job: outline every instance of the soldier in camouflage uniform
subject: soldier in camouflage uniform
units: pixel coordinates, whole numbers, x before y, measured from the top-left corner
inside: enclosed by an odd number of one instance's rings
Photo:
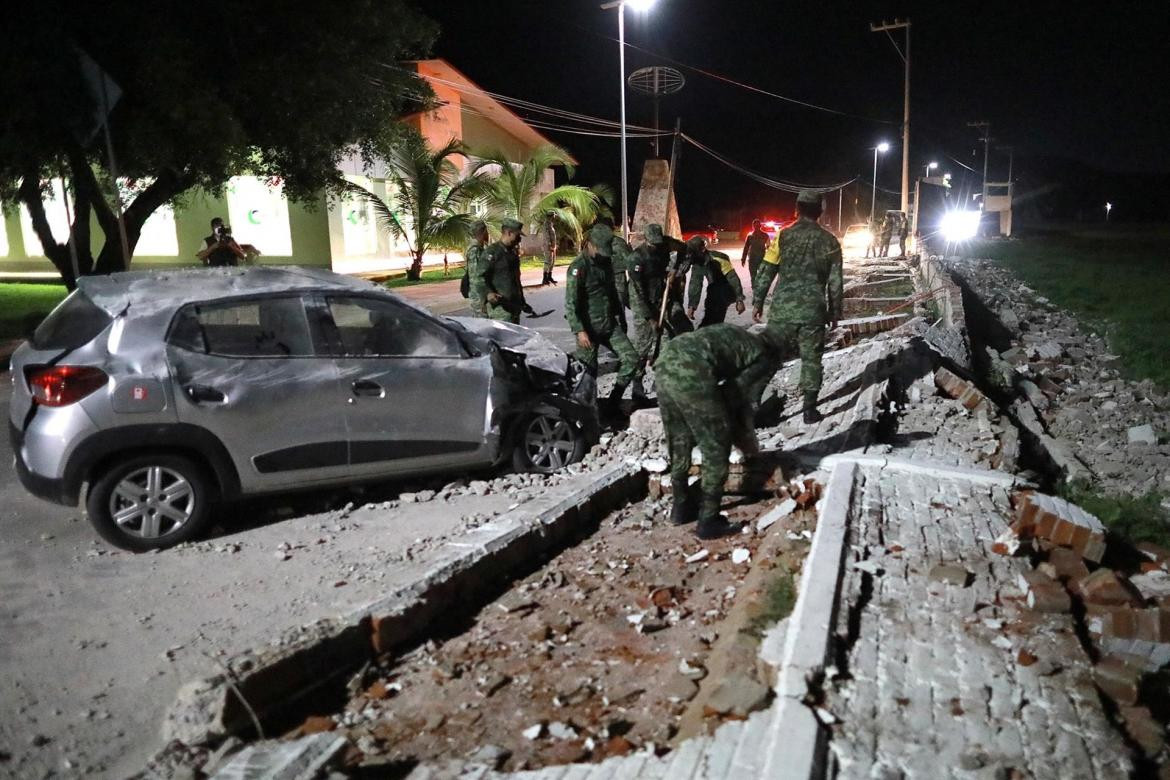
[[[634,383],[635,398],[644,394],[640,378],[641,360],[626,334],[619,326],[618,315],[621,309],[614,278],[614,271],[611,260],[614,233],[607,225],[597,224],[589,232],[582,251],[571,263],[567,274],[565,312],[570,328],[575,335],[578,346],[575,356],[595,375],[597,370],[599,347],[605,346],[615,353],[620,361],[616,381],[609,399],[612,404],[619,401],[627,387]]]
[[[893,224],[888,215],[882,219],[880,229],[879,245],[880,257],[888,257],[889,246],[892,238]]]
[[[707,279],[707,294],[703,318],[697,327],[701,328],[724,322],[728,307],[734,302],[737,313],[741,314],[745,311],[744,294],[742,285],[729,257],[724,253],[708,249],[703,236],[694,236],[687,243],[687,261],[691,268],[687,307],[687,317],[693,320],[702,295],[704,280]]]
[[[816,407],[823,378],[822,363],[826,324],[835,327],[841,316],[843,301],[843,272],[841,247],[836,237],[816,223],[821,214],[820,194],[812,190],[801,190],[797,200],[798,220],[780,232],[774,244],[766,255],[753,289],[753,319],[761,322],[765,299],[773,280],[780,276],[768,315],[766,329],[773,341],[789,355],[798,347],[801,359],[800,386],[802,391],[804,421],[810,425],[823,419]]]
[[[472,235],[475,240],[467,249],[465,253],[465,274],[468,281],[468,298],[473,315],[479,317],[487,317],[484,283],[481,262],[487,243],[488,233],[485,221],[478,220],[472,224]]]
[[[644,361],[651,360],[658,330],[658,321],[664,294],[667,294],[666,331],[671,337],[694,329],[682,306],[686,245],[677,239],[665,236],[661,225],[649,224],[645,230],[645,242],[634,251],[629,261],[630,291],[630,305],[637,327],[635,344]],[[666,282],[674,270],[670,292],[666,291]]]
[[[719,324],[677,337],[664,346],[655,367],[655,384],[669,451],[673,498],[671,521],[680,525],[694,520],[695,500],[688,483],[692,449],[697,445],[702,456],[701,492],[696,533],[702,539],[719,537],[735,530],[720,514],[720,505],[729,469],[730,447],[736,443],[747,456],[758,452],[753,420],[765,386],[782,363],[782,354],[766,333],[757,336],[731,324]]]
[[[533,313],[525,300],[520,277],[520,262],[517,250],[522,236],[522,223],[511,218],[502,220],[501,239],[486,247],[481,256],[481,272],[487,305],[487,316],[492,319],[518,324],[521,312]]]
[[[769,234],[761,229],[761,221],[757,219],[752,222],[753,230],[746,239],[741,258],[741,267],[745,265],[749,268],[749,278],[753,285],[764,256],[771,242]]]
[[[633,251],[629,243],[619,235],[615,233],[611,246],[611,262],[614,268],[615,280],[618,296],[623,308],[622,314],[620,318],[623,329],[628,331],[625,320],[624,309],[629,308],[629,264]]]

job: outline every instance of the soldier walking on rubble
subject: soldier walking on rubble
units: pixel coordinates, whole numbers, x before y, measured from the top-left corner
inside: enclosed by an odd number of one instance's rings
[[[737,313],[741,314],[745,311],[744,294],[741,282],[729,257],[724,253],[708,249],[703,236],[695,236],[687,241],[687,261],[691,268],[686,317],[693,320],[701,298],[705,279],[707,283],[707,293],[703,319],[697,327],[701,328],[724,322],[728,307],[734,303]]]
[[[812,190],[802,190],[797,197],[798,221],[781,231],[765,257],[753,290],[753,320],[762,321],[764,303],[773,280],[778,279],[767,319],[766,331],[787,356],[798,348],[801,359],[800,387],[803,395],[803,418],[806,425],[818,422],[823,418],[816,407],[823,380],[822,357],[824,349],[826,324],[834,328],[841,317],[843,301],[843,272],[841,247],[836,237],[817,223],[822,211],[820,194]]]
[[[596,224],[588,233],[581,252],[570,265],[567,276],[565,312],[570,328],[575,335],[578,347],[574,355],[595,375],[598,367],[598,351],[601,346],[607,347],[617,355],[619,362],[617,377],[608,401],[614,404],[620,400],[626,388],[633,382],[635,403],[645,397],[642,385],[640,356],[619,324],[620,303],[615,283],[615,274],[611,259],[614,235],[608,225]]]
[[[671,522],[678,526],[695,520],[695,497],[688,483],[692,449],[697,445],[702,456],[701,492],[696,533],[702,539],[716,538],[738,530],[720,515],[720,506],[729,469],[729,456],[734,443],[748,456],[758,453],[753,420],[765,386],[781,364],[782,352],[767,330],[758,336],[731,324],[719,324],[680,336],[665,345],[655,366],[655,386],[669,451],[673,502]]]
[[[520,262],[517,248],[522,237],[522,223],[511,218],[502,220],[501,239],[485,248],[481,257],[481,276],[484,286],[487,314],[489,318],[518,324],[521,312],[532,313],[532,309],[525,301],[520,275]]]

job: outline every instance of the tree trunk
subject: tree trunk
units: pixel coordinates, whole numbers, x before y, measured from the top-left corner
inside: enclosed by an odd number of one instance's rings
[[[167,170],[159,174],[153,183],[143,190],[123,212],[127,243],[127,253],[132,257],[144,223],[155,210],[188,188],[193,184],[193,178],[186,174],[180,174]],[[94,267],[94,274],[104,274],[129,270],[122,252],[121,239],[115,218],[112,231],[104,228],[106,239]]]
[[[407,279],[413,281],[417,281],[421,279],[423,258],[425,249],[421,247],[413,253],[413,257],[411,265],[408,269],[407,274]]]
[[[28,210],[34,231],[42,246],[42,250],[61,276],[68,290],[72,291],[76,286],[76,277],[74,273],[68,244],[59,244],[54,237],[45,212],[40,189],[40,180],[36,171],[25,174],[18,191],[18,197]],[[87,240],[84,246],[76,240],[80,267],[84,255],[87,265],[92,265],[92,257]],[[89,209],[77,210],[78,217],[83,210],[85,218],[88,221]],[[70,231],[74,231],[75,225],[70,225]],[[84,233],[88,238],[88,229]]]

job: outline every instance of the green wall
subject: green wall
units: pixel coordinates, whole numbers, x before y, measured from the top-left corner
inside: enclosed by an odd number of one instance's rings
[[[131,267],[164,267],[195,266],[199,264],[195,254],[210,231],[209,221],[216,215],[228,220],[228,207],[225,199],[216,197],[199,190],[187,194],[176,209],[175,224],[179,256],[148,256],[134,255]],[[311,204],[288,203],[292,256],[262,255],[258,262],[265,264],[292,264],[331,267],[329,211],[323,193]],[[0,257],[0,273],[43,272],[55,270],[47,258],[37,255],[30,256],[24,246],[18,209],[10,208],[1,215],[8,242],[8,254]],[[96,254],[102,247],[105,237],[95,219],[91,219],[91,249]]]

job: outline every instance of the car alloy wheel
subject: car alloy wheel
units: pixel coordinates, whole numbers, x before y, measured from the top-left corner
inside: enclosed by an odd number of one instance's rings
[[[114,486],[109,499],[109,516],[123,533],[146,540],[153,540],[176,532],[188,523],[196,511],[196,496],[190,482],[179,472],[159,465],[149,465],[128,473]]]
[[[534,470],[548,473],[559,470],[573,461],[577,452],[580,435],[565,419],[544,414],[536,414],[529,422],[525,429],[522,443],[528,460]]]

